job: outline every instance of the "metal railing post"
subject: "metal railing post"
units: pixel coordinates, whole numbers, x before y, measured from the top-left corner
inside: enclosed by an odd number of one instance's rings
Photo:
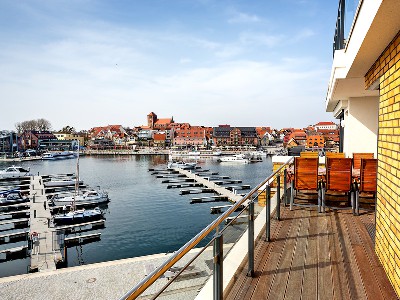
[[[284,205],[285,207],[288,203],[287,198],[287,170],[285,167],[284,172],[284,179],[283,183],[284,195]]]
[[[266,241],[269,242],[270,240],[270,227],[271,219],[270,214],[271,216],[271,200],[270,185],[268,184],[266,188]]]
[[[222,300],[223,298],[223,236],[222,234],[218,234],[214,240],[213,253],[214,270],[213,277],[213,299],[216,300]]]
[[[277,191],[276,193],[277,197],[276,214],[276,220],[280,221],[280,205],[281,201],[280,186],[280,174],[279,174],[276,176],[277,180]]]
[[[247,276],[252,277],[253,277],[254,273],[254,203],[252,200],[249,204],[248,223],[248,271]]]

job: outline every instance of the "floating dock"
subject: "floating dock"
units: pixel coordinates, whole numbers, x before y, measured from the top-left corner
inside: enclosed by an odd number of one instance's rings
[[[63,232],[64,234],[68,234],[82,232],[106,227],[105,226],[105,221],[104,219],[96,221],[77,224],[72,225],[60,226],[56,227],[56,231],[59,232]]]
[[[56,265],[62,261],[62,257],[61,252],[57,251],[53,245],[53,235],[54,229],[49,227],[51,218],[51,214],[47,204],[42,176],[33,176],[31,180],[31,191],[30,214],[30,237],[32,245],[30,270],[39,272],[44,271],[56,270]]]
[[[70,247],[72,246],[86,244],[91,242],[98,241],[101,239],[101,233],[95,233],[91,234],[78,236],[70,237],[64,239],[64,243],[65,247]]]
[[[185,170],[177,168],[177,170],[181,173],[179,174],[184,174],[187,178],[191,178],[195,180],[198,183],[202,183],[205,188],[206,189],[211,190],[217,194],[221,196],[225,196],[226,197],[232,202],[236,202],[241,200],[243,196],[235,194],[231,191],[230,191],[224,187],[218,185],[211,181],[210,181],[203,177],[199,176],[199,174],[194,173],[189,170]]]

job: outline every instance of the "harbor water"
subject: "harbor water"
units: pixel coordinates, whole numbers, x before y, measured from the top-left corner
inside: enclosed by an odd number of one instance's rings
[[[106,228],[97,231],[101,233],[101,240],[93,243],[73,247],[68,250],[68,266],[72,266],[142,256],[151,254],[172,252],[178,249],[219,216],[210,214],[210,207],[224,204],[218,203],[212,203],[190,204],[190,199],[199,195],[179,195],[179,189],[167,189],[167,184],[161,184],[162,179],[157,178],[148,171],[149,168],[165,168],[169,156],[161,155],[121,155],[119,156],[84,156],[80,158],[80,177],[88,186],[96,188],[99,186],[108,192],[111,200],[105,210]],[[198,166],[223,175],[229,176],[233,179],[239,179],[253,188],[272,172],[271,158],[263,158],[262,162],[247,164],[229,164],[219,163],[215,158],[202,158],[198,160]],[[75,173],[76,169],[76,161],[72,159],[53,161],[29,161],[13,164],[31,168],[31,173],[41,175]],[[0,277],[26,273],[29,262],[28,258],[0,263]],[[0,170],[12,164],[0,162]],[[0,245],[0,250],[5,249],[5,245]],[[200,194],[205,197],[210,194]]]

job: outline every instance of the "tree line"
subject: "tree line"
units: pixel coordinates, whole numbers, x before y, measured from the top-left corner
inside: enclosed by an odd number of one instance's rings
[[[52,126],[50,122],[43,118],[39,118],[41,119],[31,120],[16,123],[15,126],[17,133],[20,134],[25,131],[47,131],[51,130]]]

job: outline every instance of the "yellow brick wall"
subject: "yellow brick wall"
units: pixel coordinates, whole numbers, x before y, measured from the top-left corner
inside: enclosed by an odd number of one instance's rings
[[[365,77],[365,85],[367,89],[375,82],[379,80],[380,85],[379,116],[378,125],[379,129],[378,136],[378,168],[376,220],[376,229],[375,250],[391,282],[400,298],[400,184],[400,69],[400,31],[393,40],[387,47],[368,72]]]

